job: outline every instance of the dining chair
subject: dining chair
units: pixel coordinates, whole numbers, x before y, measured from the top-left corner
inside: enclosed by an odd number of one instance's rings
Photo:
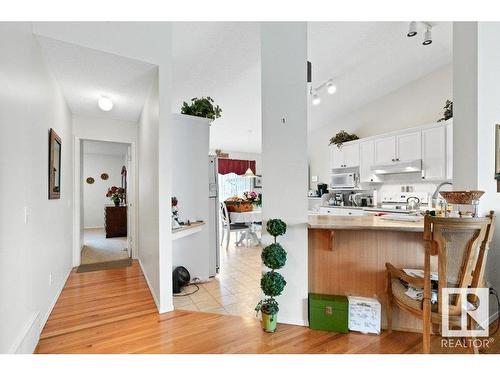
[[[475,288],[484,287],[484,274],[489,246],[493,235],[495,218],[492,210],[485,218],[445,218],[433,217],[427,214],[424,219],[424,232],[423,237],[425,249],[424,262],[424,278],[413,277],[389,263],[385,263],[388,275],[387,282],[387,315],[388,331],[392,332],[392,315],[394,306],[415,316],[423,321],[423,353],[430,353],[430,343],[431,325],[442,328],[443,308],[448,310],[450,327],[460,327],[462,310],[460,295],[450,295],[448,306],[443,306],[443,288]],[[435,264],[437,256],[437,303],[431,303],[431,263]],[[405,294],[406,284],[423,289],[423,300],[419,301],[411,298]],[[477,307],[477,298],[471,297],[467,301]],[[470,318],[467,323],[471,329],[474,322]]]
[[[221,201],[220,206],[220,214],[222,226],[221,247],[224,241],[224,237],[226,236],[226,250],[228,249],[230,240],[230,233],[233,232],[239,233],[242,232],[248,232],[251,228],[246,224],[240,223],[236,223],[232,224],[230,221],[230,216],[225,203]]]

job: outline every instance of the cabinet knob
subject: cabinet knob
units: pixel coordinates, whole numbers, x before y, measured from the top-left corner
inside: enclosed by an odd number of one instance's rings
[[[371,181],[372,182],[373,182],[373,178],[369,180]]]
[[[394,158],[390,160],[392,160],[393,163],[395,160]]]
[[[425,179],[425,176],[422,176],[422,179]]]

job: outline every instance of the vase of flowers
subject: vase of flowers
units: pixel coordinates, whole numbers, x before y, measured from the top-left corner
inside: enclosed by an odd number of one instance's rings
[[[114,203],[117,208],[123,200],[125,196],[125,189],[120,187],[113,186],[108,189],[106,196],[107,197]]]
[[[252,205],[257,207],[260,206],[261,198],[261,194],[259,194],[253,191],[248,191],[243,193],[245,199],[250,202],[252,203]]]

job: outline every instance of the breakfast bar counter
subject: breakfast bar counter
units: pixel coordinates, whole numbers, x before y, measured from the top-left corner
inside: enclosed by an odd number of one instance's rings
[[[314,293],[376,297],[380,300],[382,307],[382,327],[386,327],[386,295],[387,275],[384,263],[388,262],[399,268],[408,268],[423,269],[424,261],[423,220],[416,222],[405,222],[384,220],[379,217],[371,216],[356,217],[317,215],[309,215],[308,224],[309,272],[309,292]],[[421,327],[421,322],[407,313],[395,308],[393,315],[393,329],[404,331],[419,331]],[[432,264],[433,269],[438,265]]]
[[[423,217],[418,221],[414,222],[387,220],[379,216],[344,216],[322,215],[309,215],[308,220],[308,227],[314,229],[327,229],[360,230],[400,231],[401,232],[423,232]]]

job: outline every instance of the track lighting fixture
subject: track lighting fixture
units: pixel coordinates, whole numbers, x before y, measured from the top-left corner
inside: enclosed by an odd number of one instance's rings
[[[425,22],[421,22],[411,21],[406,36],[410,37],[410,38],[418,34],[418,25],[421,24],[424,28],[425,26],[424,40],[422,43],[425,47],[432,43],[432,27],[429,23]]]
[[[407,37],[412,37],[417,35],[417,22],[415,21],[411,21],[409,25],[409,29],[407,35]]]
[[[327,93],[331,95],[335,93],[337,91],[337,87],[334,83],[333,79],[328,79],[328,80],[324,82],[320,85],[315,88],[311,87],[310,90],[310,94],[312,98],[312,104],[316,106],[320,104],[321,102],[321,98],[319,92],[322,89],[326,87],[326,89]]]
[[[321,103],[321,99],[317,91],[315,91],[312,95],[312,104],[316,106],[320,104]]]
[[[432,42],[432,37],[431,26],[427,26],[427,29],[424,35],[424,40],[422,44],[425,45],[430,45]]]
[[[332,80],[329,80],[326,85],[327,89],[327,92],[330,94],[334,94],[337,90],[336,86],[334,85]]]

